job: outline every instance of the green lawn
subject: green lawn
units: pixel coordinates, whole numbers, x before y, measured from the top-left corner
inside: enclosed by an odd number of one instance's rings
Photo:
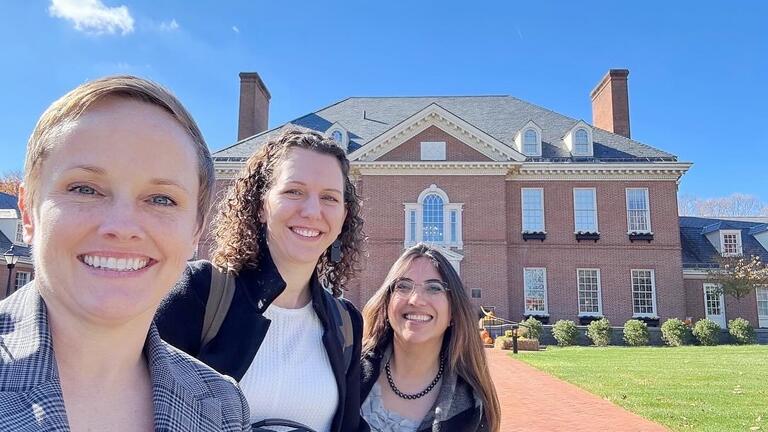
[[[642,348],[612,347],[601,348],[587,347],[550,348],[540,352],[522,352],[515,357],[535,367],[585,389],[642,416],[664,425],[675,431],[768,431],[768,346],[749,346],[681,347],[646,347]]]

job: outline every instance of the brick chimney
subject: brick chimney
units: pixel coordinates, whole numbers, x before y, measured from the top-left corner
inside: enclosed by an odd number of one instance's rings
[[[257,72],[243,72],[239,74],[240,80],[240,97],[238,131],[238,141],[250,137],[266,130],[268,126],[269,102],[272,97]]]
[[[593,126],[630,138],[629,104],[628,99],[628,88],[627,79],[629,72],[627,69],[610,69],[600,82],[592,91],[590,94],[592,100]]]

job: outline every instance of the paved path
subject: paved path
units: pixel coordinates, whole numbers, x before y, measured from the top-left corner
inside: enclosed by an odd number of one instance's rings
[[[610,402],[542,372],[520,361],[508,357],[509,352],[495,349],[486,349],[491,373],[500,401],[502,411],[501,432],[545,432],[555,431],[578,432],[661,432],[668,431],[664,427],[636,415]]]

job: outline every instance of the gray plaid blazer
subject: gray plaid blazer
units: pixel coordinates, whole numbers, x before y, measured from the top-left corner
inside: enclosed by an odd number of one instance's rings
[[[32,281],[8,298],[0,302],[0,431],[70,431],[68,423],[51,338],[45,304]],[[248,403],[232,378],[222,376],[200,362],[162,341],[154,324],[152,324],[144,348],[153,387],[154,423],[156,431],[250,431]]]

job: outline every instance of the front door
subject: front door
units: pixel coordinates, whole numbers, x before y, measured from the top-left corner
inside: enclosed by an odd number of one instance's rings
[[[725,302],[723,293],[718,293],[718,287],[714,284],[704,284],[704,298],[706,318],[711,320],[718,324],[721,328],[725,329],[726,327]]]

